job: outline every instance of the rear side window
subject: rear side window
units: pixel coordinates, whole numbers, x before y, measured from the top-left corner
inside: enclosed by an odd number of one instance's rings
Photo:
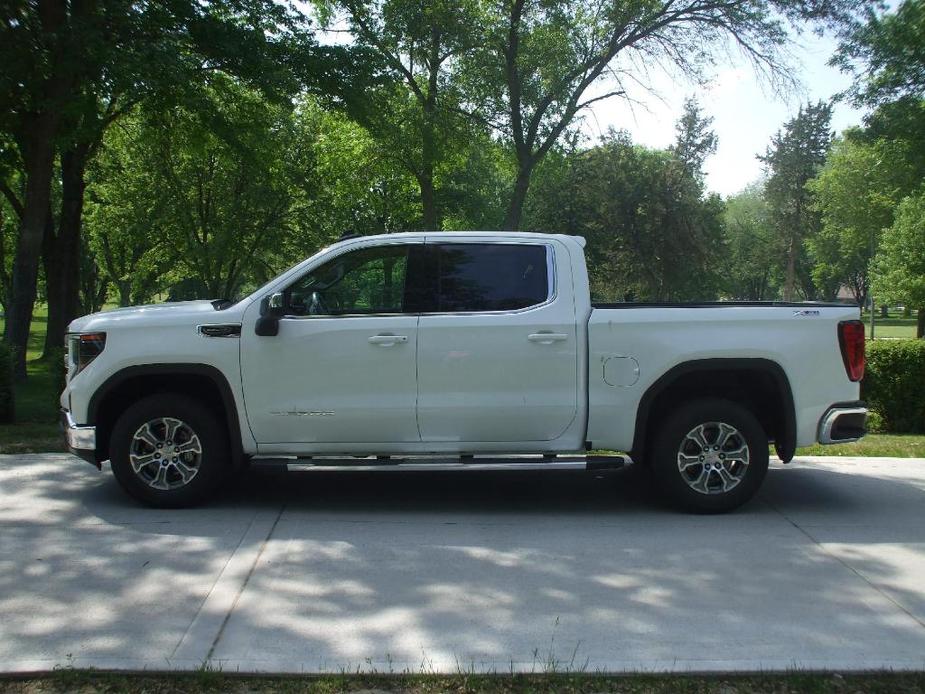
[[[438,312],[472,312],[517,310],[544,303],[549,297],[549,281],[547,269],[547,247],[543,245],[513,244],[456,244],[436,244]]]

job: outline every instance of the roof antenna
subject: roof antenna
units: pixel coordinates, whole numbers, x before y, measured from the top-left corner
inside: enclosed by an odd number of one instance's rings
[[[349,230],[343,232],[337,241],[343,241],[357,238],[361,238],[363,235]]]

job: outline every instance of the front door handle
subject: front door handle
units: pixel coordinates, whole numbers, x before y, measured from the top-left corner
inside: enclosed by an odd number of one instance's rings
[[[568,335],[563,333],[541,332],[531,334],[527,337],[529,341],[542,344],[551,344],[555,342],[560,342],[568,340]]]
[[[370,344],[382,346],[392,346],[399,343],[406,343],[408,340],[408,336],[400,335],[380,334],[367,338]]]

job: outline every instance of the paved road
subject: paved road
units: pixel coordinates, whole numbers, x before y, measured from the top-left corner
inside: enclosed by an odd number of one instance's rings
[[[57,665],[158,669],[197,668],[204,663],[227,670],[287,671],[394,670],[696,670],[925,668],[925,460],[820,459],[773,467],[760,497],[736,514],[719,517],[684,516],[654,505],[640,472],[630,467],[599,479],[587,473],[391,473],[249,473],[208,508],[170,512],[139,508],[121,494],[112,478],[67,455],[0,456],[0,671],[49,669]]]

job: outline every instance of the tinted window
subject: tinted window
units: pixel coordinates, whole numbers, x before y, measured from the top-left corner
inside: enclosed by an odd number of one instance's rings
[[[439,244],[438,249],[438,311],[446,312],[516,310],[545,302],[549,293],[546,258],[547,249],[544,245],[502,244]]]
[[[356,250],[339,256],[310,272],[289,288],[287,299],[287,312],[291,315],[333,315],[356,314],[399,313],[404,311],[404,296],[409,247],[391,245]]]

